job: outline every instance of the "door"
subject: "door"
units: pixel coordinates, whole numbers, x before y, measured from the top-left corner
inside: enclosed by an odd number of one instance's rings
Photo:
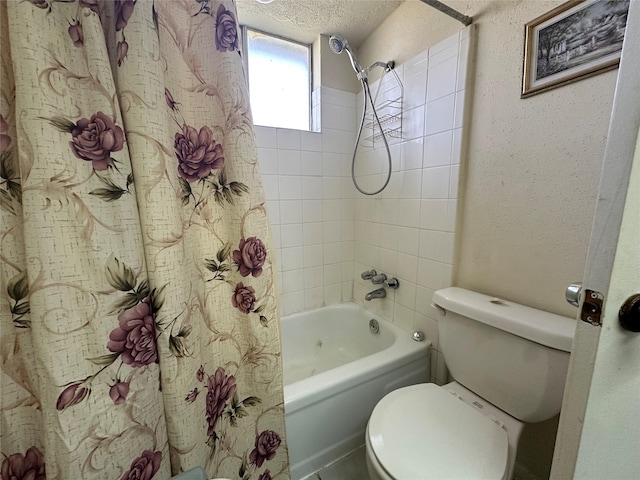
[[[604,313],[604,322],[599,340],[574,477],[578,479],[640,479],[640,332],[636,333],[623,330],[618,323],[618,310],[628,297],[640,292],[640,143],[637,143],[626,201]]]
[[[627,298],[640,291],[640,2],[631,1],[627,30],[620,67],[590,244],[588,263],[583,281],[584,288],[603,293],[605,300],[601,327],[578,321],[550,479],[560,480],[573,479],[585,480],[594,479],[637,480],[640,476],[640,334],[624,330],[618,323],[618,311]]]

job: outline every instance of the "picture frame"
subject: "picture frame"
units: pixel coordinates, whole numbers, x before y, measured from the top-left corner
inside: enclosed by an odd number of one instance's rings
[[[618,67],[626,26],[629,0],[570,0],[545,14],[525,24],[525,42],[523,76],[521,98],[526,98]]]

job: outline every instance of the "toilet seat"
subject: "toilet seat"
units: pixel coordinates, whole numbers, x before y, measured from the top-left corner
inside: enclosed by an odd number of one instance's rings
[[[502,480],[508,468],[508,438],[504,429],[445,390],[431,383],[397,389],[385,396],[376,406],[370,418],[367,431],[368,442],[377,461],[391,477],[399,480],[432,479],[457,479],[470,478],[492,480]]]

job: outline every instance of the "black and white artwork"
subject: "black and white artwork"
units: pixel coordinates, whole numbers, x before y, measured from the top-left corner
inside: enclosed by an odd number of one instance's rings
[[[573,0],[530,22],[526,26],[525,58],[522,96],[526,97],[583,78],[617,67],[619,60],[626,27],[629,0]]]

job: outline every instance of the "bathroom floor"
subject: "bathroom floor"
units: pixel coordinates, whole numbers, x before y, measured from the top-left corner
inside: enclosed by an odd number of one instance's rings
[[[366,465],[365,447],[362,446],[347,456],[334,463],[323,468],[314,474],[307,478],[307,480],[369,480]]]
[[[365,447],[363,446],[347,456],[323,468],[317,472],[305,478],[304,480],[370,480],[367,472]],[[514,474],[513,480],[526,480],[531,477],[522,477]]]

